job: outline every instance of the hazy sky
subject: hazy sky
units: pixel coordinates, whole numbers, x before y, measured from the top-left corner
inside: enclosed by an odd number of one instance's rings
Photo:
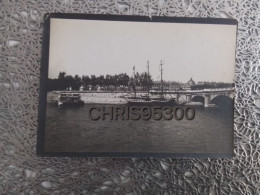
[[[236,34],[236,25],[190,24],[166,23],[131,22],[103,21],[64,19],[51,19],[50,57],[49,60],[49,78],[56,78],[61,70],[73,76],[77,74],[80,76],[85,75],[100,75],[126,73],[132,75],[134,64],[137,71],[141,73],[147,70],[146,66],[149,59],[150,65],[150,70],[153,80],[159,80],[159,69],[160,59],[164,62],[163,68],[164,70],[163,74],[164,80],[186,82],[192,77],[196,82],[203,81],[233,82],[234,78]]]

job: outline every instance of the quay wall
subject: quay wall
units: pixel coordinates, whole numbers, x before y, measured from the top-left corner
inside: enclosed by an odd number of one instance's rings
[[[92,92],[86,91],[88,92],[80,91],[73,91],[75,92],[70,91],[68,92],[75,93],[80,93],[81,97],[82,100],[87,104],[123,104],[127,103],[125,99],[123,97],[130,93],[120,92]],[[48,92],[47,95],[47,102],[49,103],[53,100],[59,99],[58,98],[58,96],[61,91],[55,91],[51,92]],[[67,94],[67,91],[63,91],[61,92],[66,92]]]
[[[124,97],[128,95],[133,95],[133,92],[123,92],[117,91],[113,92],[103,91],[52,91],[47,93],[47,103],[51,103],[53,99],[54,100],[57,100],[58,98],[59,93],[65,92],[66,93],[80,93],[81,97],[81,98],[85,103],[86,104],[126,104],[127,102]],[[141,92],[143,91],[135,93],[138,95],[144,95],[148,93],[146,92]],[[167,98],[173,97],[170,95],[166,95],[166,99]]]

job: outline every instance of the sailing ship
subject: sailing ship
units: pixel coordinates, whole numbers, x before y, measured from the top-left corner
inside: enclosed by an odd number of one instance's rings
[[[149,60],[147,66],[148,69],[147,74],[148,74],[147,79],[147,94],[143,95],[137,95],[136,91],[135,72],[135,66],[133,69],[133,75],[134,79],[133,84],[134,96],[126,96],[125,98],[128,104],[128,105],[133,106],[174,106],[178,105],[178,104],[175,99],[176,98],[171,98],[167,99],[165,96],[165,94],[163,84],[163,71],[162,64],[163,66],[162,59],[160,64],[161,80],[161,87],[160,91],[157,96],[153,95],[153,96],[150,95],[149,90],[149,81],[148,83],[149,77]]]

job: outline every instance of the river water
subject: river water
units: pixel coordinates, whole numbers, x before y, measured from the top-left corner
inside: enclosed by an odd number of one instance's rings
[[[195,108],[196,113],[194,120],[187,120],[185,119],[178,121],[174,119],[170,120],[150,120],[146,121],[142,120],[135,121],[131,120],[102,120],[94,121],[89,119],[88,114],[88,105],[77,107],[69,107],[59,108],[51,104],[47,104],[47,110],[45,134],[45,152],[128,152],[132,153],[137,152],[144,153],[177,153],[218,154],[223,154],[232,155],[233,147],[233,108]]]

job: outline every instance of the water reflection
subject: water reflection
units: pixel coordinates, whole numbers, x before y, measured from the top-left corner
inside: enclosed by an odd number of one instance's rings
[[[47,152],[140,152],[173,153],[224,153],[231,154],[233,149],[233,111],[232,107],[216,108],[196,108],[196,114],[194,120],[184,120],[178,121],[174,119],[168,121],[164,120],[157,121],[152,119],[148,121],[140,120],[136,121],[128,120],[118,120],[116,121],[104,120],[93,121],[88,118],[88,106],[77,107],[61,108],[48,104],[47,108],[45,150]]]

